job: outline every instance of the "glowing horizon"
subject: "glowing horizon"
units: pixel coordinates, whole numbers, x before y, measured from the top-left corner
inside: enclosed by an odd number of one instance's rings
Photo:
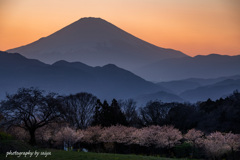
[[[214,53],[228,55],[240,55],[240,16],[238,8],[240,4],[238,0],[213,0],[210,2],[206,0],[200,0],[196,1],[188,0],[133,0],[116,0],[118,1],[104,0],[100,1],[92,0],[86,2],[82,0],[70,0],[66,1],[52,0],[26,0],[22,1],[14,0],[0,0],[0,50],[7,50],[31,43],[41,38],[49,35],[83,17],[99,17],[113,24],[131,34],[143,40],[163,48],[170,48],[181,51],[186,54],[191,56],[200,55],[206,55]]]

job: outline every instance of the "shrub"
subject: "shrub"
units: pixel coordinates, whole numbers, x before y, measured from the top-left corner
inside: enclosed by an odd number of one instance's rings
[[[192,151],[194,149],[192,145],[189,143],[185,142],[182,144],[178,145],[174,147],[174,153],[177,158],[182,158],[191,157]]]
[[[16,140],[1,140],[0,143],[0,154],[2,153],[6,154],[5,153],[11,150],[12,151],[24,152],[27,151],[31,150],[33,151],[36,149],[34,148],[28,144],[22,141]]]
[[[13,138],[11,135],[4,132],[0,132],[0,140],[12,140]]]

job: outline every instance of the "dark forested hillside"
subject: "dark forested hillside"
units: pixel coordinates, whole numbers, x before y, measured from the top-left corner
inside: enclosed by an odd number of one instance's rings
[[[240,92],[236,91],[229,96],[225,98],[221,98],[215,101],[209,99],[206,101],[200,102],[195,105],[185,104],[180,104],[173,108],[169,110],[168,116],[166,120],[168,124],[172,124],[173,125],[181,130],[186,130],[192,128],[196,128],[206,132],[220,131],[225,132],[229,132],[231,131],[235,133],[240,133]]]

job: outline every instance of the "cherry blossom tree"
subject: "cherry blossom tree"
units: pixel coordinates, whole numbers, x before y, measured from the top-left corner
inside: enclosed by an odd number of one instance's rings
[[[6,132],[10,134],[17,139],[27,141],[29,141],[30,137],[27,131],[24,129],[20,127],[14,126],[16,127],[12,127]]]
[[[198,148],[202,143],[204,139],[203,140],[204,133],[201,131],[194,129],[192,129],[188,131],[184,136],[184,137],[187,141],[189,143],[193,145],[192,154],[193,157],[194,153],[194,152],[197,146]]]
[[[240,147],[240,136],[239,134],[227,133],[225,135],[225,142],[231,149],[233,160],[235,159],[234,153],[236,150],[237,152]]]
[[[226,137],[220,132],[215,132],[205,137],[207,138],[203,141],[203,145],[208,156],[213,159],[217,159],[223,155],[231,150],[231,148],[226,142]]]
[[[157,129],[154,128],[159,126],[152,126],[150,127],[145,127],[140,129],[136,129],[132,134],[132,139],[130,143],[131,144],[136,144],[142,146],[148,146],[146,147],[153,145],[155,136],[153,136],[155,132]]]
[[[59,111],[60,102],[55,93],[51,93],[45,94],[45,91],[34,88],[20,88],[16,94],[7,95],[6,100],[2,101],[0,107],[0,112],[5,118],[3,125],[8,128],[12,126],[16,126],[20,127],[24,129],[29,133],[30,137],[30,141],[29,141],[31,145],[36,145],[36,139],[35,134],[38,129],[44,126],[55,122],[60,120],[61,115]]]
[[[132,144],[137,144],[143,146],[155,146],[161,148],[171,148],[178,144],[182,138],[182,135],[180,131],[172,126],[162,126],[164,127],[156,126],[149,126],[151,127],[146,127],[134,131],[132,137]]]
[[[64,125],[65,125],[67,124],[59,123],[61,124],[57,123],[52,123],[40,128],[36,131],[36,138],[37,142],[48,147],[52,147],[54,144],[56,138],[55,137],[56,134],[61,130]],[[58,141],[57,143],[59,143]]]
[[[91,144],[96,144],[101,142],[100,139],[102,132],[102,130],[100,126],[92,126],[94,127],[90,127],[85,130],[82,131],[83,136],[81,141]]]
[[[184,135],[184,138],[190,143],[194,144],[198,144],[201,140],[204,134],[203,132],[195,129],[192,129],[188,131],[187,134]]]
[[[73,146],[73,144],[79,141],[83,138],[83,132],[82,134],[81,130],[76,131],[76,130],[71,128],[67,126],[68,127],[63,127],[56,133],[54,137],[55,141],[57,141],[59,143],[63,143],[67,146],[68,150]]]
[[[51,139],[53,138],[54,133],[54,129],[49,126],[45,126],[41,128],[39,128],[36,132],[36,140],[41,142],[42,144],[47,142]]]
[[[158,138],[156,142],[157,142],[157,146],[159,147],[166,148],[164,147],[168,148],[171,148],[175,146],[175,145],[180,143],[180,141],[183,137],[181,132],[177,129],[172,126],[163,126],[160,131],[157,136],[158,136]]]
[[[131,142],[131,136],[133,131],[134,133],[135,128],[131,127],[127,127],[119,125],[115,126],[114,126],[103,128],[101,134],[101,135],[99,139],[102,142],[108,142],[113,143],[113,142],[125,144],[129,144],[130,140]]]
[[[134,127],[126,127],[122,126],[118,129],[121,130],[121,138],[116,142],[120,143],[124,143],[127,144],[127,145],[131,143],[132,139],[133,132],[135,132],[135,130],[138,130]]]

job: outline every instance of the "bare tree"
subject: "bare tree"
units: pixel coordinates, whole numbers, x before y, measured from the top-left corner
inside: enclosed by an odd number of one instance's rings
[[[58,112],[58,108],[60,104],[56,97],[56,94],[52,93],[46,94],[45,96],[44,91],[34,88],[20,88],[17,92],[16,94],[11,95],[7,95],[6,100],[2,101],[1,104],[0,110],[4,117],[4,120],[3,125],[9,128],[13,126],[21,127],[22,128],[29,132],[30,138],[30,142],[31,146],[36,144],[36,140],[35,135],[36,130],[50,123],[54,122],[60,117],[60,113]]]
[[[62,112],[64,116],[66,121],[72,126],[78,129],[84,129],[88,127],[91,123],[94,112],[94,108],[96,104],[97,98],[91,94],[83,92],[75,95],[71,95],[66,97],[63,97],[63,107]]]
[[[159,125],[164,124],[163,122],[165,119],[169,111],[171,105],[167,103],[163,103],[160,101],[151,101],[147,103],[145,107],[141,108],[140,109],[141,118],[143,122],[144,125]]]
[[[119,103],[121,107],[121,109],[124,114],[126,118],[126,120],[129,126],[131,126],[138,127],[140,123],[140,120],[138,116],[137,110],[136,101],[135,101],[132,99],[127,99],[129,100],[121,101],[123,100],[119,101]]]

